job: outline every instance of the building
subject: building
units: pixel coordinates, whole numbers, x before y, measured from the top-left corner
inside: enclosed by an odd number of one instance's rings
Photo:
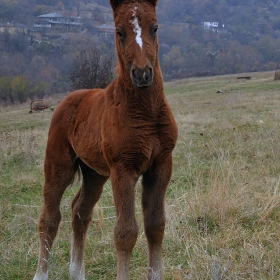
[[[205,22],[203,23],[204,29],[215,31],[219,26],[219,23],[217,22]]]
[[[27,34],[28,32],[28,27],[25,25],[19,23],[9,22],[5,22],[7,23],[0,22],[0,33],[8,32],[9,33],[14,35],[17,34]]]
[[[115,33],[115,27],[110,25],[104,24],[103,24],[99,26],[94,26],[93,31],[95,33],[99,35],[99,36],[106,37],[112,35],[116,34]]]
[[[37,16],[39,20],[38,22],[34,24],[34,28],[47,28],[62,29],[66,30],[81,29],[81,28],[83,24],[80,17],[72,16],[65,16],[61,14],[57,13],[48,13],[50,14],[46,14]]]

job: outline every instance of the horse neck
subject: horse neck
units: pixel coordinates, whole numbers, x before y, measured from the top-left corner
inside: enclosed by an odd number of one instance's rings
[[[138,114],[143,114],[149,116],[153,115],[157,115],[162,105],[165,101],[163,82],[161,71],[157,63],[154,68],[154,78],[152,83],[149,88],[145,89],[139,89],[134,86],[131,81],[130,74],[126,71],[122,72],[121,70],[115,84],[115,103],[122,103],[125,107],[128,114],[131,112],[133,115],[137,111]]]

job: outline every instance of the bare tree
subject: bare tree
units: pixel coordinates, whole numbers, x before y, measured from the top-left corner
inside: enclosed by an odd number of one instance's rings
[[[73,89],[77,89],[88,88],[86,89],[95,88],[104,88],[112,81],[113,77],[113,72],[112,68],[113,60],[114,55],[113,54],[101,56],[101,51],[95,48],[90,50],[83,50],[77,57],[74,63],[74,68],[71,74],[70,73],[71,87]]]

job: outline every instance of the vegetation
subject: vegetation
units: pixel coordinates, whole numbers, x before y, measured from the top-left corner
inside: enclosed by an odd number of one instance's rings
[[[160,0],[158,8],[158,12],[160,27],[159,34],[161,46],[159,55],[165,79],[178,78],[258,71],[275,70],[276,64],[280,62],[280,53],[279,49],[280,39],[280,0],[263,1],[259,0],[238,1],[234,0],[190,0],[187,5],[185,0]],[[108,1],[87,0],[81,1],[73,0],[69,1],[43,0],[16,0],[12,1],[0,0],[0,23],[5,25],[20,23],[28,27],[23,32],[15,33],[11,32],[6,28],[2,28],[0,34],[0,77],[8,77],[12,79],[19,77],[24,78],[27,84],[42,81],[45,89],[43,93],[47,95],[69,91],[71,83],[70,75],[74,70],[74,61],[84,48],[98,48],[103,56],[110,55],[114,47],[114,36],[101,37],[93,32],[93,27],[104,23],[113,24],[110,20],[111,12]],[[34,30],[33,25],[37,21],[36,15],[54,12],[75,15],[80,15],[84,23],[83,29],[78,32],[65,32],[65,30],[51,32],[47,29]],[[219,22],[219,27],[216,31],[203,29],[202,22],[213,21]],[[11,100],[0,98],[0,103],[10,104]],[[107,14],[100,11],[107,8]]]
[[[252,0],[248,1],[214,0],[189,0],[187,6],[185,1],[181,0],[172,1],[168,0],[161,0],[159,10],[160,22],[164,22],[164,30],[161,41],[170,47],[162,50],[162,61],[164,68],[166,77],[171,77],[191,75],[202,73],[209,75],[258,71],[265,70],[274,70],[280,59],[279,45],[280,41],[280,27],[279,22],[280,0],[268,1]],[[218,22],[220,27],[215,30],[205,30],[202,25],[202,22]]]
[[[174,153],[174,172],[168,191],[166,201],[167,224],[164,242],[165,275],[167,280],[200,279],[279,279],[280,237],[280,200],[279,181],[280,159],[279,136],[280,132],[279,117],[280,98],[279,91],[279,81],[273,81],[274,72],[251,73],[252,80],[237,80],[237,75],[227,75],[214,77],[185,79],[166,83],[166,94],[175,115],[179,128],[179,140]],[[1,255],[0,272],[0,279],[32,279],[37,263],[38,248],[37,221],[42,202],[43,164],[47,133],[52,112],[47,110],[43,113],[28,114],[28,104],[1,108],[0,115],[0,246]],[[114,279],[116,275],[116,256],[113,243],[113,229],[115,222],[115,214],[111,189],[109,181],[104,188],[102,197],[96,206],[86,242],[85,259],[88,279]],[[71,229],[70,202],[80,185],[78,181],[65,193],[61,206],[63,220],[52,253],[50,264],[50,279],[68,279],[68,273]],[[144,279],[147,265],[146,254],[146,242],[143,229],[140,201],[141,186],[140,179],[135,190],[137,201],[137,220],[140,226],[140,232],[131,262],[131,279]]]
[[[7,76],[0,77],[0,95],[2,99],[1,101],[6,105],[7,103],[14,104],[18,102],[22,103],[26,102],[28,98],[41,98],[45,95],[47,87],[49,87],[47,83],[41,81],[37,82],[32,81],[28,80],[24,77],[20,76],[17,76],[13,79]]]
[[[100,50],[95,48],[96,49],[82,50],[81,52],[77,57],[74,63],[74,68],[72,73],[70,74],[71,86],[72,89],[80,89],[85,88],[89,89],[94,88],[105,88],[112,80],[114,75],[112,69],[113,69],[112,65],[113,61],[113,54],[105,56],[102,59]]]

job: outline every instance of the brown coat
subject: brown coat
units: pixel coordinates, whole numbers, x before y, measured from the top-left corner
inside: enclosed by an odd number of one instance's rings
[[[117,218],[114,234],[114,238],[118,261],[117,280],[128,280],[130,256],[138,235],[138,228],[135,217],[135,205],[134,188],[137,180],[142,174],[142,204],[145,232],[148,241],[149,257],[148,279],[163,279],[162,256],[162,244],[165,224],[164,201],[166,190],[172,174],[172,154],[177,138],[177,127],[172,113],[164,95],[163,81],[158,59],[157,26],[155,8],[157,1],[139,0],[111,0],[116,27],[116,45],[119,62],[119,76],[105,89],[78,90],[68,95],[60,104],[54,113],[49,132],[44,167],[45,176],[44,193],[44,202],[39,220],[40,253],[37,271],[34,280],[47,280],[47,261],[61,218],[59,207],[62,196],[66,188],[73,180],[78,167],[82,170],[83,181],[82,185],[72,202],[72,225],[73,231],[70,270],[71,280],[85,279],[83,256],[85,236],[91,220],[93,208],[101,195],[104,184],[110,176],[113,192]]]

